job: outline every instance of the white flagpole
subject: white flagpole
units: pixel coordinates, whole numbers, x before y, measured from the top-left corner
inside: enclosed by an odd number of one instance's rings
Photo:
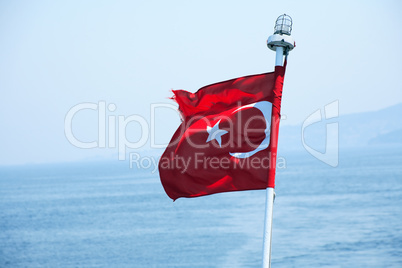
[[[267,268],[271,267],[271,255],[272,233],[272,228],[273,212],[274,194],[275,196],[274,190],[275,189],[270,187],[266,189],[266,201],[265,212],[264,229],[263,250],[263,268]]]
[[[274,35],[272,35],[268,38],[267,45],[270,49],[276,51],[275,66],[283,66],[283,56],[295,47],[295,43],[293,39],[290,35],[292,28],[292,20],[289,15],[284,14],[284,15],[279,16],[276,22]],[[263,248],[263,261],[262,268],[271,268],[271,255],[272,235],[273,207],[275,195],[274,188],[268,187],[266,190],[266,199],[265,214],[264,225]]]
[[[266,194],[265,217],[264,221],[263,256],[263,268],[271,268],[271,256],[272,234],[273,208],[274,200],[275,195],[274,188],[268,187],[266,190]],[[276,49],[276,55],[275,66],[283,66],[283,59],[284,51],[283,47],[277,46]]]

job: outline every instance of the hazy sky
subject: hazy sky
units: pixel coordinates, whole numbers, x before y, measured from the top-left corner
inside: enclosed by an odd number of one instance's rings
[[[120,115],[123,119],[134,115],[134,121],[125,127],[128,139],[134,142],[146,135],[146,147],[150,146],[150,134],[155,133],[154,140],[159,144],[167,143],[180,121],[177,112],[168,108],[155,108],[155,124],[151,126],[151,104],[172,104],[170,89],[185,89],[193,92],[204,85],[236,77],[273,70],[275,54],[266,47],[266,38],[272,34],[276,18],[283,13],[289,14],[294,22],[292,35],[298,46],[290,53],[285,81],[282,112],[287,118],[282,124],[298,124],[317,109],[337,99],[341,114],[381,109],[402,102],[402,53],[399,47],[402,42],[402,5],[400,1],[237,1],[204,1],[0,1],[0,110],[0,164],[11,164],[78,160],[97,156],[106,157],[116,153],[116,149],[79,149],[70,144],[64,133],[65,118],[70,109],[81,103],[93,103],[98,110],[83,109],[73,117],[73,135],[83,142],[98,141],[98,113],[103,102],[106,106],[106,119],[115,120],[118,129]],[[113,147],[108,136],[105,147]],[[141,129],[145,122],[148,126],[147,130]]]

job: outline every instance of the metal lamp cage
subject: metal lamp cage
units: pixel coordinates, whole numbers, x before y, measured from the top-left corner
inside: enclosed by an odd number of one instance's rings
[[[277,18],[276,23],[274,29],[275,30],[274,34],[282,34],[291,35],[292,27],[292,18],[288,15],[285,14],[281,15]]]

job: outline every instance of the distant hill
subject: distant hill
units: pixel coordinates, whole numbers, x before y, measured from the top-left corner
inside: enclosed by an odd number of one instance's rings
[[[389,145],[394,144],[402,144],[402,129],[397,129],[399,130],[392,131],[388,133],[384,134],[382,134],[370,140],[369,143],[370,144],[376,145],[383,144]]]
[[[340,116],[329,120],[324,120],[305,127],[304,132],[304,143],[318,151],[325,152],[326,139],[333,142],[328,146],[336,146],[334,139],[330,137],[327,139],[326,126],[332,123],[335,129],[338,124],[339,134],[339,148],[362,147],[369,145],[392,145],[390,144],[402,145],[402,103],[381,110]],[[279,141],[279,148],[286,150],[296,150],[303,149],[302,138],[302,124],[294,126],[283,126],[280,128]]]

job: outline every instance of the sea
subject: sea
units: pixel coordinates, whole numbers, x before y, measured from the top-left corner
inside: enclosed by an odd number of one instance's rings
[[[152,168],[130,167],[128,161],[105,161],[9,166],[0,166],[0,267],[220,267],[262,267],[263,226],[265,209],[265,190],[224,193],[195,198],[181,198],[173,202],[166,195],[160,182],[158,173]],[[272,267],[402,267],[402,148],[392,146],[385,148],[359,148],[340,150],[338,167],[331,167],[305,152],[284,152],[281,167],[277,170],[274,207],[272,253]]]

